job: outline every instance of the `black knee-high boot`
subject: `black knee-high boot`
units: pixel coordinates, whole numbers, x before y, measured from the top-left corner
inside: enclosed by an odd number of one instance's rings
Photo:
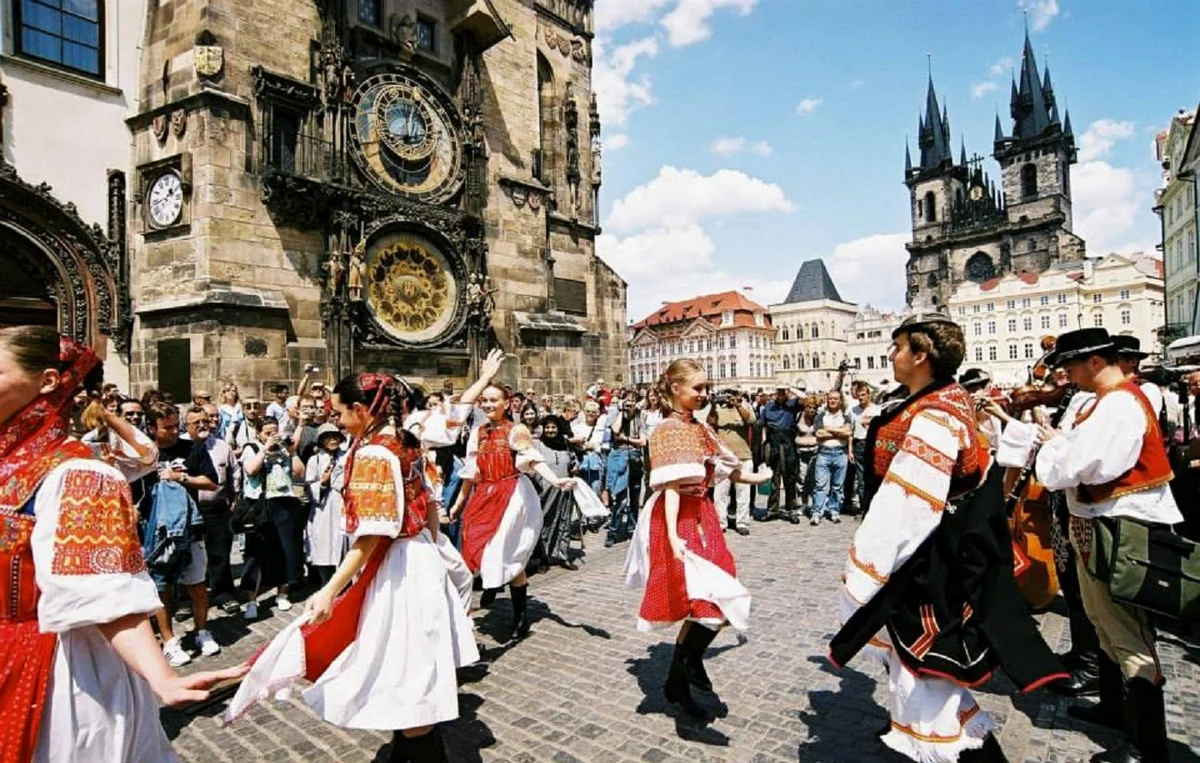
[[[1100,701],[1094,705],[1076,705],[1067,708],[1068,714],[1076,719],[1116,729],[1123,729],[1125,718],[1124,680],[1118,665],[1101,652],[1099,656],[1099,664],[1098,668]]]
[[[412,763],[448,763],[441,735],[439,730],[436,726],[433,730],[421,736],[408,738],[406,742],[408,747],[408,760]]]
[[[703,663],[704,652],[715,638],[718,632],[693,622],[688,626],[688,630],[683,643],[687,645],[687,660],[685,664],[688,679],[692,686],[706,692],[713,691],[712,683],[708,676]]]
[[[392,742],[392,751],[389,759],[389,763],[411,763],[411,759],[409,755],[407,740],[400,730],[394,731]]]
[[[510,591],[513,607],[513,629],[510,636],[509,641],[515,641],[523,638],[529,634],[529,626],[527,614],[527,606],[528,584],[521,586],[510,584]]]
[[[694,701],[691,695],[687,665],[690,657],[690,646],[685,636],[684,641],[676,643],[672,660],[664,690],[664,695],[668,702],[677,705],[689,715],[696,718],[706,718],[706,714]]]

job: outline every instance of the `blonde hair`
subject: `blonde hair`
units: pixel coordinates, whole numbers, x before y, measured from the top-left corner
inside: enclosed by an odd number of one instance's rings
[[[703,367],[696,361],[688,358],[681,358],[672,362],[658,379],[653,388],[659,397],[659,409],[664,414],[668,414],[674,411],[672,386],[676,384],[682,384],[689,378],[704,371]]]

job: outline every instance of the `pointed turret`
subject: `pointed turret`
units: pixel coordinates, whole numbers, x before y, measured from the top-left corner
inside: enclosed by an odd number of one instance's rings
[[[1014,122],[1013,137],[1018,140],[1030,139],[1040,136],[1052,123],[1050,111],[1051,105],[1038,72],[1035,56],[1028,34],[1026,33],[1019,84],[1019,88],[1010,102],[1010,108]]]
[[[997,112],[995,119],[994,142],[999,143],[1003,141],[1004,137],[1000,118]]]
[[[1065,115],[1065,119],[1063,129],[1064,134],[1069,136],[1073,136],[1073,132],[1069,112],[1068,110]]]
[[[967,156],[965,148],[965,136],[960,143],[960,157],[959,164],[964,167],[967,166]]]
[[[912,172],[912,161],[908,143],[906,138],[905,155],[905,178],[907,179]]]
[[[925,114],[919,121],[920,168],[924,171],[936,169],[944,162],[952,162],[952,155],[949,146],[949,129],[947,112],[944,107],[940,108],[931,77],[928,82]]]

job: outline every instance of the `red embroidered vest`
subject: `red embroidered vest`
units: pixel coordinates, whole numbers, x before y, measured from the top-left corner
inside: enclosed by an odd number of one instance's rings
[[[478,446],[476,460],[480,482],[496,482],[517,477],[519,472],[516,466],[516,455],[510,444],[510,437],[514,424],[508,420],[493,424],[484,424],[478,431]]]
[[[414,537],[428,526],[428,494],[424,478],[424,466],[423,455],[419,447],[408,447],[397,436],[377,436],[371,440],[371,444],[384,447],[396,456],[399,461],[403,478],[403,489],[405,504],[405,510],[402,523],[401,537]]]
[[[1080,503],[1091,504],[1105,502],[1126,494],[1147,490],[1166,484],[1173,478],[1173,472],[1166,454],[1157,416],[1145,395],[1135,382],[1127,379],[1115,387],[1097,392],[1096,398],[1076,416],[1076,426],[1089,417],[1102,397],[1117,390],[1123,390],[1133,395],[1140,405],[1145,415],[1146,425],[1140,452],[1134,466],[1116,479],[1101,485],[1082,485],[1076,490]]]
[[[958,384],[952,383],[922,396],[911,402],[898,414],[891,415],[874,433],[872,449],[872,468],[877,482],[882,481],[889,469],[891,462],[901,448],[914,417],[930,409],[948,414],[962,423],[969,434],[969,441],[961,446],[951,475],[950,498],[955,498],[979,486],[990,465],[990,455],[987,443],[979,429],[975,413],[974,401],[966,390]]]

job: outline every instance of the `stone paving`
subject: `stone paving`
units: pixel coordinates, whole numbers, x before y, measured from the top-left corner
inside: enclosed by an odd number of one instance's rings
[[[839,525],[754,524],[750,537],[727,536],[738,562],[740,577],[754,595],[753,625],[746,636],[723,632],[708,653],[708,670],[725,708],[710,696],[704,703],[722,716],[706,726],[680,717],[662,698],[661,688],[670,659],[673,632],[638,633],[634,626],[640,592],[625,589],[622,574],[625,546],[605,550],[592,534],[578,572],[557,570],[531,578],[531,636],[509,649],[497,644],[511,620],[507,594],[477,621],[484,664],[460,672],[460,720],[443,728],[450,761],[500,763],[775,762],[901,761],[872,735],[885,721],[886,682],[879,670],[834,670],[825,662],[826,644],[836,627],[836,590],[844,554],[857,523],[850,519]],[[388,761],[390,734],[346,731],[319,721],[297,700],[257,708],[230,729],[221,729],[218,718],[225,704],[219,699],[189,713],[163,711],[163,723],[185,761]],[[1115,740],[1112,732],[1073,722],[1066,714],[1067,701],[1044,692],[1012,698],[1012,683],[998,677],[975,694],[1001,725],[1000,740],[1011,761],[1078,763]],[[1200,648],[1167,633],[1161,639],[1174,762],[1200,760]],[[194,660],[189,670],[230,664],[252,653],[301,610],[278,614],[265,605],[261,621],[246,626],[239,616],[218,616],[210,625],[219,642],[229,645],[219,657]],[[1057,650],[1069,646],[1065,618],[1049,613],[1041,617],[1042,632]]]

